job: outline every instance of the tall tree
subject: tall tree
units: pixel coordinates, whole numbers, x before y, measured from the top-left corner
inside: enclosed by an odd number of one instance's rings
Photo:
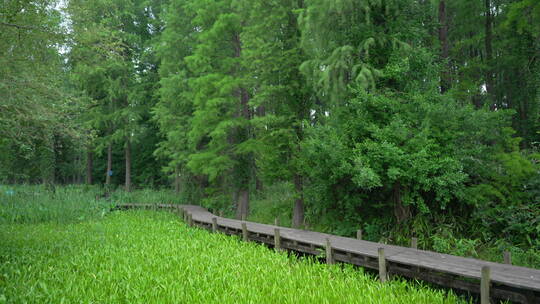
[[[298,162],[300,150],[299,145],[303,138],[305,125],[311,108],[312,96],[310,91],[303,87],[305,81],[297,67],[306,59],[300,44],[300,30],[297,20],[297,10],[302,8],[302,1],[275,0],[273,1],[254,1],[244,2],[243,9],[248,15],[242,34],[245,52],[245,64],[252,95],[251,105],[256,109],[264,109],[264,115],[258,110],[258,116],[253,119],[254,135],[250,145],[255,152],[258,172],[262,179],[271,183],[278,181],[287,181],[292,184],[295,195],[293,209],[292,226],[299,227],[304,221],[303,177]]]
[[[0,179],[6,179],[10,182],[34,182],[43,181],[52,184],[57,178],[62,166],[69,167],[63,161],[72,162],[66,158],[59,157],[60,153],[67,152],[63,144],[78,147],[82,139],[78,122],[74,117],[79,115],[79,100],[73,98],[66,80],[66,70],[59,48],[65,44],[65,30],[61,25],[61,13],[55,8],[56,1],[45,1],[5,1],[0,8],[0,99],[0,138]],[[70,164],[68,171],[75,171],[74,164]]]
[[[449,18],[447,9],[446,0],[440,0],[438,9],[439,31],[439,39],[441,50],[440,52],[443,65],[441,76],[441,93],[444,93],[450,89],[451,83],[451,73],[450,69],[451,65],[448,61],[449,61],[449,39],[448,35],[449,29]]]
[[[160,132],[166,138],[159,145],[155,152],[156,157],[168,160],[167,165],[163,168],[164,172],[173,178],[183,196],[193,202],[198,202],[206,189],[206,176],[192,172],[187,165],[190,155],[196,151],[197,146],[190,143],[189,136],[191,130],[195,106],[193,102],[194,92],[190,89],[189,82],[195,76],[187,66],[186,58],[191,55],[196,46],[198,33],[197,27],[193,25],[193,19],[196,15],[189,1],[171,1],[164,11],[163,20],[166,25],[159,39],[155,42],[158,56],[160,60],[160,78],[159,101],[153,109],[154,119],[159,125]]]
[[[160,1],[122,1],[112,2],[103,0],[81,1],[70,1],[69,11],[72,21],[74,36],[71,57],[75,79],[87,96],[94,101],[88,106],[91,110],[87,117],[93,127],[98,130],[99,135],[96,141],[98,150],[107,149],[106,184],[111,184],[113,147],[117,143],[122,143],[124,152],[125,166],[125,190],[131,191],[132,145],[138,141],[138,136],[144,128],[144,120],[149,121],[150,117],[148,113],[154,102],[152,91],[156,91],[157,75],[157,64],[149,48],[151,41],[161,30],[161,24],[157,19],[161,10]]]
[[[191,155],[188,164],[189,168],[199,174],[205,174],[214,185],[225,190],[231,185],[237,199],[236,204],[236,214],[238,218],[247,216],[249,209],[249,189],[253,162],[252,153],[242,148],[243,144],[251,138],[249,123],[252,113],[249,104],[250,95],[245,83],[244,69],[242,64],[243,48],[240,36],[242,31],[243,17],[236,9],[234,1],[225,0],[221,1],[195,1],[188,6],[196,13],[192,26],[198,30],[197,43],[192,55],[185,59],[194,76],[190,81],[190,88],[194,94],[194,114],[192,122],[192,128],[189,133],[191,145],[197,150]]]
[[[303,47],[309,59],[302,64],[301,69],[318,93],[318,97],[323,100],[325,107],[319,110],[336,123],[342,123],[331,118],[334,112],[348,107],[348,102],[356,94],[355,90],[359,89],[371,92],[380,87],[390,90],[402,91],[409,89],[407,86],[420,84],[416,82],[397,81],[394,74],[404,66],[411,65],[406,59],[411,46],[421,44],[425,39],[426,31],[422,29],[423,19],[416,16],[424,16],[419,12],[423,9],[419,3],[407,1],[368,1],[346,0],[332,2],[316,0],[309,2],[301,17]],[[392,200],[396,216],[399,221],[409,216],[403,194],[405,186],[398,180],[393,180],[390,186],[392,190],[388,198]],[[332,186],[332,192],[340,192],[341,183],[337,182]],[[311,173],[306,167],[306,175]]]

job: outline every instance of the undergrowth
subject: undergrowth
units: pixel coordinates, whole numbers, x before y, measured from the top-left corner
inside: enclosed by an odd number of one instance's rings
[[[363,229],[363,239],[372,241],[404,246],[409,246],[411,237],[417,237],[420,249],[496,262],[503,262],[503,251],[509,251],[512,255],[512,261],[513,265],[535,268],[540,269],[540,239],[532,239],[525,243],[517,244],[511,241],[511,237],[505,238],[486,235],[483,239],[466,236],[476,235],[481,228],[474,229],[475,233],[463,228],[468,224],[449,221],[457,217],[452,215],[435,224],[424,217],[418,216],[406,225],[396,226],[391,218],[372,218],[367,221],[359,223],[357,227],[343,228],[344,223],[338,223],[314,214],[310,214],[308,207],[306,228],[311,230],[352,237],[356,237],[356,230]],[[255,194],[251,202],[251,212],[248,220],[272,225],[276,216],[280,221],[281,226],[291,227],[292,210],[294,202],[293,188],[290,183],[277,183],[268,187],[262,192]],[[540,223],[537,218],[536,222],[524,222],[523,225],[536,226],[540,232]]]
[[[53,192],[50,188],[39,185],[15,186],[0,186],[0,223],[5,224],[9,223],[72,222],[104,217],[117,203],[143,203],[150,204],[177,203],[190,204],[173,191],[144,189],[131,192],[118,191],[108,191],[98,186],[78,185],[55,187]],[[435,225],[431,224],[424,218],[418,217],[406,227],[396,227],[384,219],[379,218],[359,224],[364,233],[364,239],[398,245],[409,246],[411,236],[415,235],[418,239],[419,248],[444,253],[498,262],[503,262],[503,251],[512,252],[512,263],[516,265],[540,269],[540,239],[532,239],[526,244],[516,244],[505,238],[487,237],[483,240],[473,237],[466,237],[471,234],[466,230],[458,230],[463,224],[448,222],[442,222]],[[277,217],[281,226],[290,227],[294,201],[293,188],[290,183],[277,183],[266,187],[264,191],[253,194],[251,202],[251,210],[248,220],[261,223],[273,224]],[[356,235],[335,228],[331,223],[308,212],[305,229],[353,237]],[[235,214],[232,209],[221,209],[229,218]],[[219,213],[220,210],[216,209],[212,212]]]
[[[73,186],[55,187],[54,191],[42,185],[13,186],[4,186],[0,185],[0,223],[28,223],[51,222],[65,222],[85,220],[85,219],[104,216],[111,208],[114,203],[110,201],[98,199],[101,191],[98,187],[84,186]]]
[[[78,222],[62,223],[53,222],[22,224],[0,224],[0,240],[3,245],[0,249],[0,303],[253,303],[463,303],[455,294],[400,280],[393,280],[386,284],[381,284],[372,276],[350,266],[327,265],[321,264],[312,259],[301,259],[289,256],[283,252],[275,252],[259,244],[242,242],[237,238],[186,227],[174,214],[149,211],[113,212],[103,218],[97,217]]]

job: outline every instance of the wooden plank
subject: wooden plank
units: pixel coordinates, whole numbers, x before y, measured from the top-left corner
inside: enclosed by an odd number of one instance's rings
[[[453,257],[450,256],[433,253],[433,256],[422,256],[426,261],[421,266],[428,268],[434,268],[435,270],[450,271],[456,267],[456,264],[462,264],[463,260],[474,260],[458,257],[457,258],[461,260],[456,263],[450,263],[446,269],[440,269],[442,264],[444,266],[448,264],[444,259],[448,260],[447,257]],[[282,228],[282,235],[288,238],[300,241],[305,241],[323,246],[325,238],[330,235],[305,231],[298,231],[300,232],[305,232],[307,235],[302,236],[298,235],[297,231],[289,234],[290,228]],[[362,241],[363,243],[358,246],[351,246],[350,239],[349,240],[344,249],[349,249],[355,252],[360,251],[360,253],[375,257],[377,256],[376,249],[376,243]],[[415,266],[418,259],[418,252],[414,252],[412,259],[407,259],[407,252],[400,252],[396,253],[388,253],[389,259],[393,258],[392,256],[404,258],[402,262],[407,263],[411,263]],[[479,277],[469,265],[460,268],[458,274],[465,270],[465,276],[479,279]],[[272,226],[267,225],[269,229],[257,229],[265,225],[253,223],[255,227],[249,229],[258,232],[272,233],[270,229]],[[333,241],[334,247],[339,247],[339,241],[341,237],[335,237],[338,241],[334,243],[334,239],[331,235]],[[234,225],[234,223],[230,223],[232,227],[239,228],[238,225]],[[361,248],[368,249],[367,252],[362,252]],[[360,250],[355,250],[355,247],[361,247]],[[371,246],[366,246],[366,243],[371,243]],[[396,246],[385,245],[391,248]],[[507,270],[504,270],[504,274],[507,275]],[[443,261],[443,263],[439,263],[439,259]],[[481,264],[477,264],[478,270]],[[373,247],[370,251],[368,247]],[[487,263],[482,261],[478,261],[482,263]],[[311,237],[315,234],[315,237]],[[397,247],[402,249],[401,247]]]

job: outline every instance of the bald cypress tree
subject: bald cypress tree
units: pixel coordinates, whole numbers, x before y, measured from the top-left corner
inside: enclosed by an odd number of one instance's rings
[[[313,101],[312,91],[305,87],[305,80],[298,68],[306,58],[300,44],[300,29],[298,23],[298,10],[303,8],[302,1],[280,0],[265,1],[257,0],[253,1],[245,1],[243,8],[248,17],[242,35],[245,48],[245,60],[246,72],[249,76],[249,86],[253,92],[251,103],[255,109],[262,109],[252,121],[254,136],[249,146],[254,151],[259,175],[266,181],[273,183],[277,181],[286,181],[293,185],[294,199],[292,225],[298,227],[303,224],[305,211],[303,190],[304,186],[304,178],[299,168],[300,144],[304,136],[304,130],[310,119],[309,114]]]
[[[188,165],[193,172],[206,175],[214,187],[221,188],[225,193],[231,188],[236,199],[236,216],[239,218],[247,216],[249,209],[249,190],[253,160],[251,152],[241,148],[243,144],[251,138],[250,120],[252,115],[252,110],[249,105],[250,93],[246,85],[244,68],[242,63],[243,47],[241,39],[243,17],[235,1],[222,0],[218,1],[193,1],[188,6],[195,14],[192,25],[198,32],[196,45],[192,55],[186,58],[187,65],[193,76],[188,83],[193,93],[194,111],[189,138],[191,144],[195,151],[190,157]]]
[[[196,183],[203,178],[195,176],[187,166],[190,156],[196,149],[189,144],[189,133],[192,127],[192,119],[194,110],[193,93],[189,86],[189,81],[193,75],[187,66],[186,57],[191,56],[196,44],[198,32],[191,22],[195,14],[189,8],[189,1],[179,0],[172,0],[164,9],[162,16],[165,27],[158,40],[154,41],[160,63],[159,73],[160,77],[159,101],[153,109],[154,119],[158,124],[160,131],[164,136],[164,140],[160,142],[157,149],[154,153],[156,157],[167,160],[167,164],[163,169],[174,181],[176,191],[187,195],[189,199],[195,202],[200,198],[195,194],[203,190],[198,188],[204,183]]]
[[[154,1],[115,1],[99,0],[81,1],[75,0],[69,2],[68,11],[72,20],[73,38],[70,56],[75,83],[88,99],[86,119],[88,125],[95,130],[97,137],[93,143],[98,151],[107,150],[107,166],[105,183],[110,185],[112,173],[117,171],[112,168],[113,161],[112,157],[114,145],[119,144],[124,149],[125,169],[125,190],[131,191],[132,148],[143,128],[142,122],[149,117],[148,113],[152,103],[153,84],[157,81],[157,70],[152,59],[152,54],[149,50],[149,41],[160,32],[158,17],[160,5]]]

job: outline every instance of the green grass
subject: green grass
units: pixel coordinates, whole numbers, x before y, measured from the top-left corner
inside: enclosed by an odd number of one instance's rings
[[[0,223],[21,223],[58,222],[78,221],[91,218],[102,217],[115,205],[121,203],[130,203],[159,204],[182,203],[181,198],[172,191],[143,189],[131,192],[119,191],[111,191],[109,197],[104,197],[105,190],[98,186],[75,185],[56,187],[54,192],[42,185],[26,185],[10,186],[0,185]]]
[[[56,187],[55,191],[53,192],[40,185],[22,186],[6,186],[0,185],[0,223],[29,223],[52,222],[61,222],[78,221],[94,217],[102,217],[107,213],[113,204],[113,202],[96,199],[99,195],[101,191],[98,187],[86,186],[72,186]]]
[[[284,253],[277,253],[260,245],[242,242],[235,238],[186,227],[174,214],[149,211],[114,212],[102,218],[96,217],[82,221],[61,223],[54,222],[15,224],[0,224],[0,303],[229,303],[461,303],[455,295],[399,280],[384,284],[379,283],[371,276],[349,266],[329,266],[310,260],[291,257]]]
[[[110,199],[115,202],[130,203],[155,204],[187,204],[182,196],[173,192],[175,191],[167,190],[138,189],[131,192],[119,191],[112,192]]]

